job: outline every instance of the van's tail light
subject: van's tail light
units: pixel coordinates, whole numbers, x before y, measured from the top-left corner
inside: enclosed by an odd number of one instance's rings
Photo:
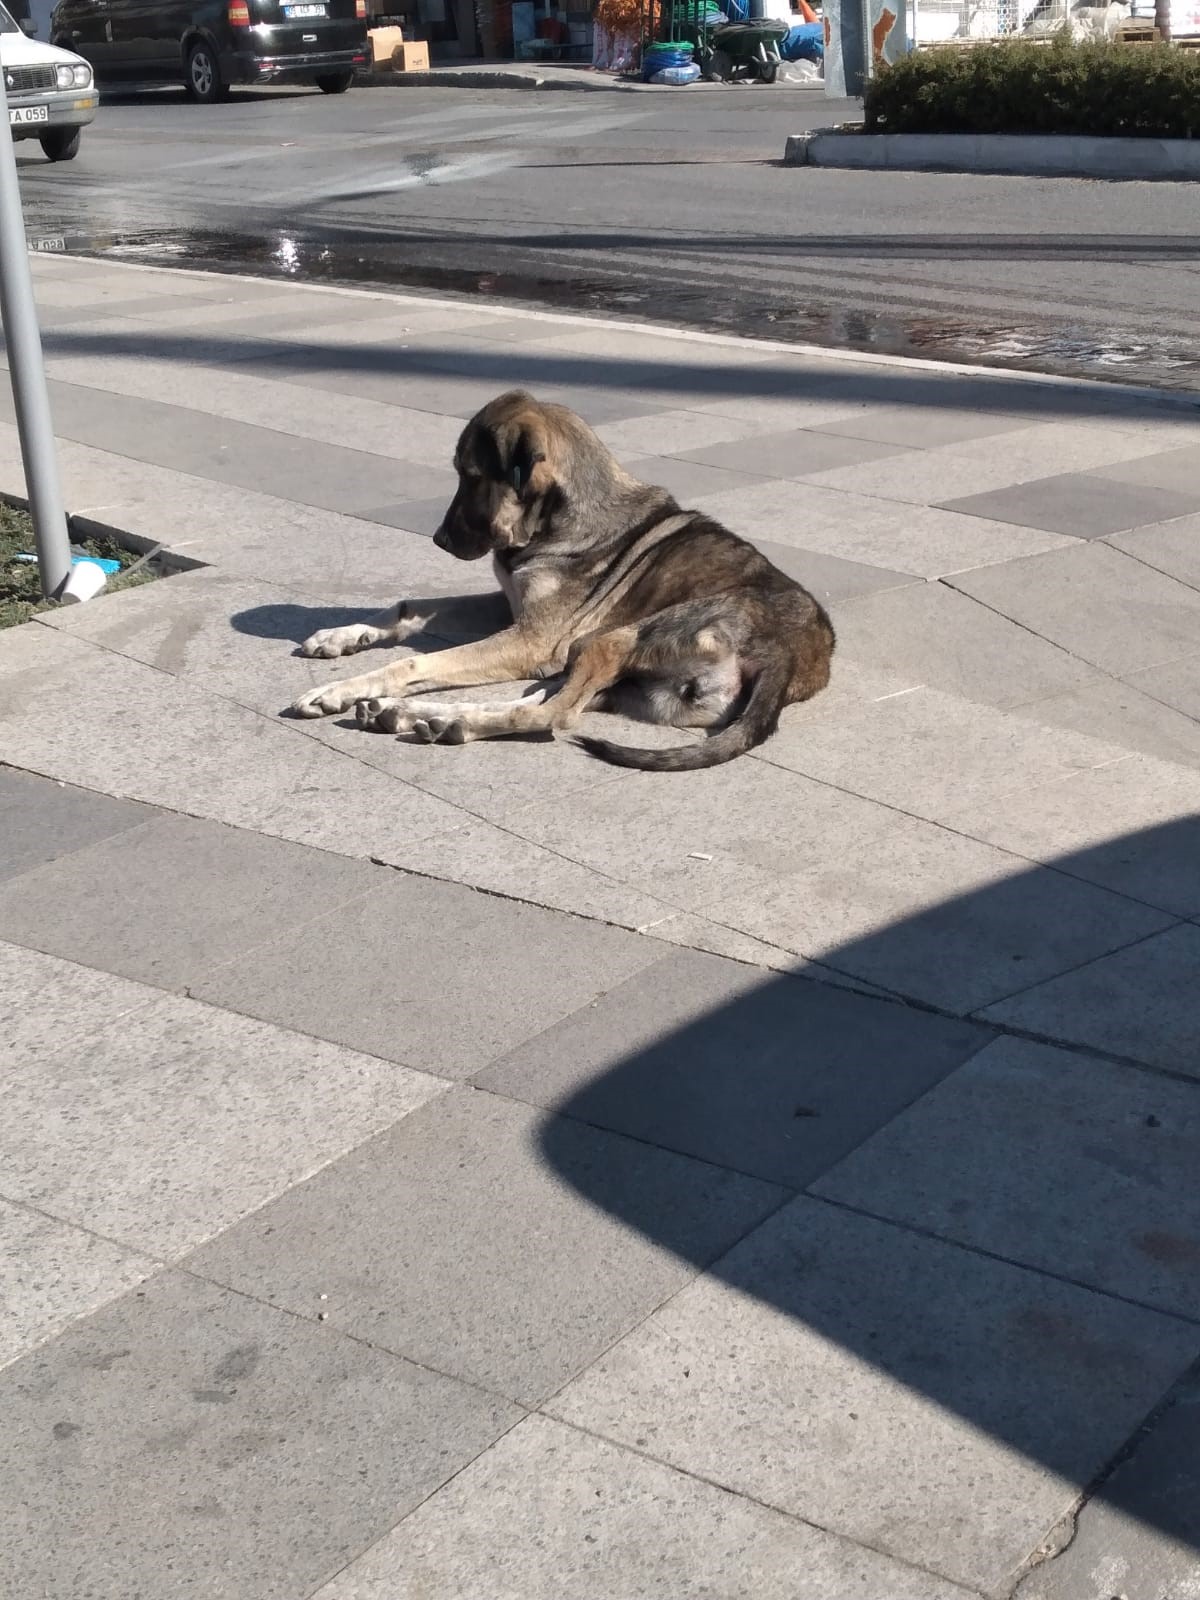
[[[250,18],[248,0],[230,0],[227,13],[229,25],[236,28],[248,28],[250,24]]]
[[[355,0],[355,12],[356,20],[366,20],[367,16],[367,9],[366,0]]]

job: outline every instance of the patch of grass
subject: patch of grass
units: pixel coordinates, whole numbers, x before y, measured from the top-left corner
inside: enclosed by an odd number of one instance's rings
[[[1182,51],[1165,44],[1130,46],[1104,41],[1075,42],[1064,32],[1048,42],[1007,41],[966,50],[936,48],[914,52],[892,65],[882,66],[865,91],[865,132],[872,133],[1066,134],[1188,139],[1200,135],[1200,52]]]
[[[21,552],[35,553],[35,545],[32,521],[28,513],[0,502],[0,628],[11,627],[27,621],[39,612],[54,608],[55,602],[45,600],[41,594],[39,572],[36,562],[20,562],[14,558]],[[120,561],[123,569],[131,566],[139,559],[139,555],[103,538],[72,542],[74,552]],[[148,564],[131,575],[116,574],[109,578],[106,592],[135,587],[153,580],[158,575]]]

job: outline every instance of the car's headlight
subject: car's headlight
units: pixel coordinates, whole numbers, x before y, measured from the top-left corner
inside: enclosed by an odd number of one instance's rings
[[[73,86],[80,89],[90,87],[93,79],[92,69],[89,65],[81,63],[72,68],[73,76]]]
[[[74,74],[74,68],[69,65],[59,65],[56,70],[57,87],[61,90],[68,90],[75,87],[76,82]]]

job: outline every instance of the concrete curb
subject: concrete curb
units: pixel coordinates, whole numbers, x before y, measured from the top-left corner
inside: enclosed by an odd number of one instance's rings
[[[592,76],[582,71],[565,71],[558,74],[540,72],[535,69],[433,68],[427,71],[396,72],[374,71],[361,74],[357,85],[364,87],[423,87],[518,90],[549,90],[594,93],[678,94],[683,87],[689,92],[722,92],[738,89],[766,87],[759,85],[714,83],[702,80],[685,86],[657,85],[635,81],[613,79],[600,74]],[[769,86],[771,92],[824,90],[820,80],[810,83],[777,83]]]
[[[784,165],[809,165],[843,169],[914,170],[1036,176],[1062,176],[1108,180],[1200,180],[1200,141],[1063,135],[866,134],[851,130],[821,129],[790,136],[785,144]]]

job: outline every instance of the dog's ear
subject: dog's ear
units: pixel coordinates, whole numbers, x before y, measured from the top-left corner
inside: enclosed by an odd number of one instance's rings
[[[557,488],[558,480],[553,463],[553,444],[543,416],[535,404],[531,403],[498,425],[493,431],[502,488],[513,492],[502,494],[494,522],[498,541],[508,547],[520,547],[529,543],[539,526],[544,502]]]

